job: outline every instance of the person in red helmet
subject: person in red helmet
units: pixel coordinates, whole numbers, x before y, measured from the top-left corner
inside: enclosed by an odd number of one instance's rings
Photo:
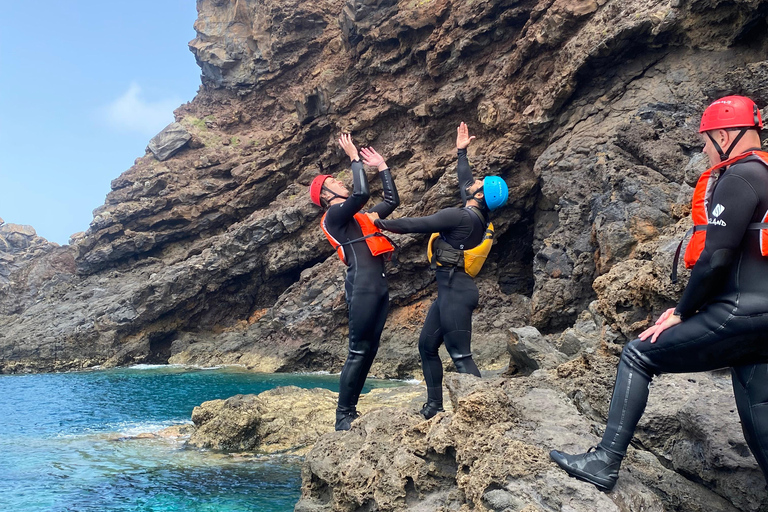
[[[321,221],[321,228],[343,263],[347,265],[345,288],[349,319],[349,344],[348,355],[340,376],[340,388],[336,417],[335,430],[350,430],[352,421],[358,417],[356,406],[368,373],[377,352],[381,335],[389,309],[389,299],[384,262],[394,252],[394,246],[361,211],[370,198],[367,178],[358,151],[349,134],[342,134],[338,143],[351,160],[353,190],[351,196],[343,182],[328,175],[318,175],[310,186],[310,197],[313,203],[326,209]],[[399,204],[399,197],[392,177],[384,158],[372,148],[362,148],[361,152],[366,165],[377,167],[383,187],[383,200],[368,210],[384,217],[390,215]]]
[[[760,111],[753,101],[743,96],[728,96],[715,101],[704,111],[699,130],[711,168],[703,174],[694,194],[694,219],[699,208],[707,223],[697,232],[704,244],[685,253],[694,261],[690,279],[677,306],[664,312],[656,322],[624,347],[619,364],[605,431],[600,443],[585,453],[572,455],[554,449],[549,456],[572,476],[591,483],[607,492],[616,484],[620,465],[645,407],[652,378],[661,373],[699,372],[731,367],[734,392],[745,438],[764,475],[768,478],[768,363],[768,254],[768,153],[762,153],[759,132],[763,126]]]

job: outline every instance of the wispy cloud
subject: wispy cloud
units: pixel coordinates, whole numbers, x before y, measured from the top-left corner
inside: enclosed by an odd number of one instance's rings
[[[148,100],[143,97],[141,87],[134,81],[123,95],[105,107],[104,112],[107,123],[113,128],[123,131],[138,133],[148,136],[153,136],[168,124],[173,122],[173,110],[184,102],[177,98],[171,98],[153,101]]]

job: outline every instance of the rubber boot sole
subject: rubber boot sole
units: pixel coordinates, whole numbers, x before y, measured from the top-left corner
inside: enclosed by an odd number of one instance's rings
[[[610,492],[614,487],[616,483],[616,478],[601,478],[590,473],[586,473],[574,468],[570,467],[565,459],[560,452],[553,450],[550,453],[550,458],[571,477],[592,484],[603,492]]]

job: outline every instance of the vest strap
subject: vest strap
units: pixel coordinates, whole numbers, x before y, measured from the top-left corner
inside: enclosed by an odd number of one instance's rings
[[[355,239],[340,243],[339,246],[350,245],[357,242],[364,241],[369,238],[374,237],[382,237],[386,239],[391,244],[394,249],[395,250],[384,255],[386,261],[390,261],[397,265],[399,264],[398,257],[399,252],[400,248],[390,237],[380,232],[370,234]]]
[[[677,283],[678,267],[679,259],[683,243],[689,237],[695,232],[707,229],[707,225],[696,225],[689,229],[679,243],[676,249],[672,265],[672,271],[670,277],[673,284]]]

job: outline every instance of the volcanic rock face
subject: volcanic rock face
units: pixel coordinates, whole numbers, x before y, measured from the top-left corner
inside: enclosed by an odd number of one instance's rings
[[[340,369],[346,346],[346,309],[342,291],[343,269],[317,227],[319,210],[306,201],[306,185],[320,170],[344,176],[348,163],[335,144],[341,130],[350,131],[358,144],[371,144],[387,157],[403,200],[397,215],[424,215],[457,203],[453,130],[463,120],[478,138],[469,149],[476,175],[501,174],[510,186],[510,204],[496,216],[497,244],[478,281],[481,292],[474,345],[481,367],[497,368],[510,336],[506,328],[531,324],[548,333],[569,327],[594,298],[614,331],[629,337],[658,311],[674,303],[685,281],[673,286],[667,279],[674,243],[686,228],[689,190],[703,166],[695,129],[700,111],[713,97],[730,92],[748,92],[762,105],[768,66],[764,60],[766,2],[666,1],[485,1],[481,2],[365,0],[303,2],[199,1],[198,37],[189,44],[203,70],[204,86],[194,101],[177,109],[177,131],[190,139],[162,163],[150,152],[112,183],[112,190],[87,231],[60,252],[69,263],[53,265],[45,286],[3,293],[0,341],[4,371],[139,362],[239,363],[261,370]],[[400,265],[389,269],[393,309],[373,372],[382,376],[409,376],[417,373],[416,336],[435,289],[423,258],[424,236],[400,236]],[[380,186],[370,175],[375,197]]]

